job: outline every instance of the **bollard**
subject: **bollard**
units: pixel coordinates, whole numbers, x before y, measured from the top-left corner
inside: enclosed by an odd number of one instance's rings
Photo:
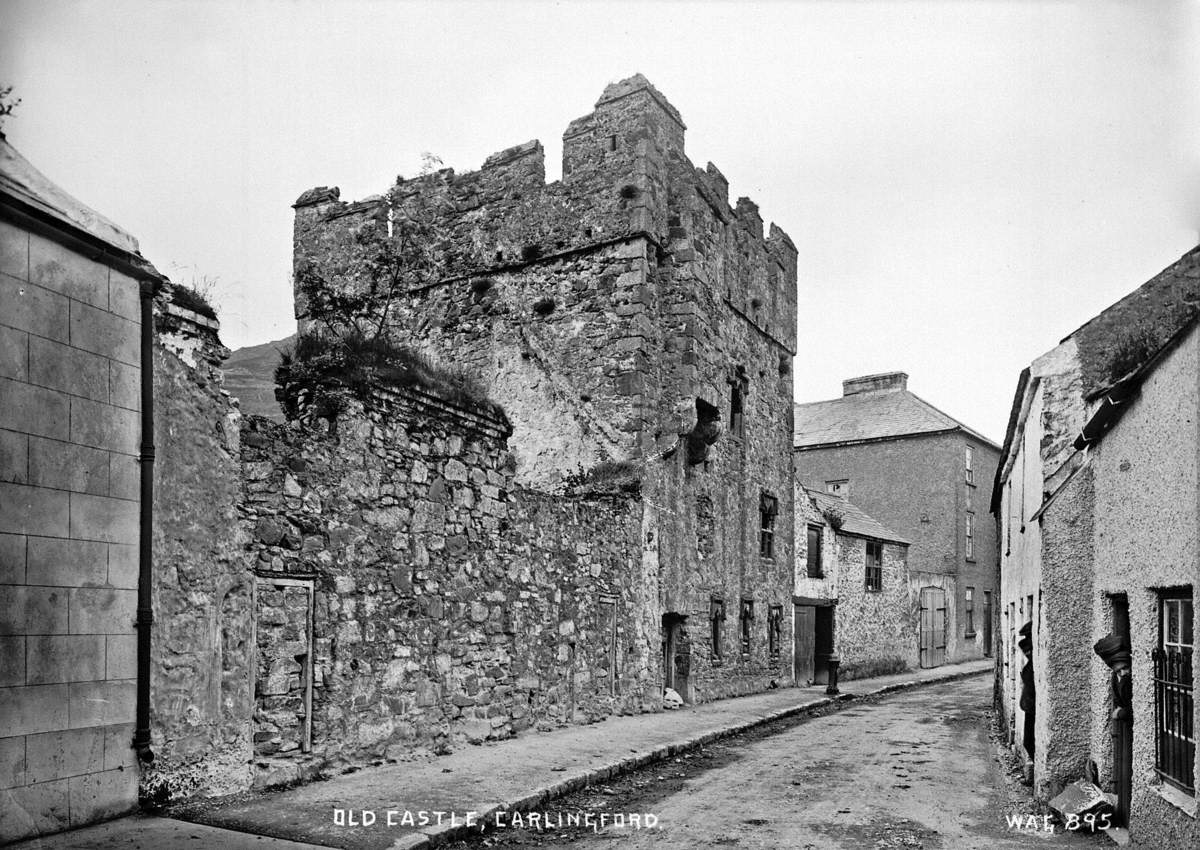
[[[826,691],[826,695],[835,695],[839,694],[838,681],[838,672],[840,660],[837,656],[829,658],[828,663],[829,674],[828,679],[828,685]]]

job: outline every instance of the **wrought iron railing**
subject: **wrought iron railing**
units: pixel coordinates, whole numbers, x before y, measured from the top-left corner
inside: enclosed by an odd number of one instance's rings
[[[1156,750],[1156,768],[1163,780],[1189,793],[1195,794],[1194,765],[1195,759],[1194,684],[1192,650],[1186,647],[1182,651],[1155,649],[1152,653],[1154,668]]]

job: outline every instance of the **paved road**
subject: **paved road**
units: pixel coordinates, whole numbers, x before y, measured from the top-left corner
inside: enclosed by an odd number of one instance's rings
[[[893,848],[943,848],[947,850],[991,850],[995,848],[1101,847],[1104,837],[1009,829],[1005,816],[1034,810],[1020,799],[996,762],[988,736],[991,681],[987,676],[922,688],[846,708],[769,735],[715,745],[707,763],[676,761],[640,783],[608,790],[607,810],[655,812],[660,829],[547,832],[497,830],[486,841],[491,846],[602,846],[620,848],[780,848],[874,850]],[[602,797],[575,802],[583,808]],[[671,770],[679,779],[671,786]]]

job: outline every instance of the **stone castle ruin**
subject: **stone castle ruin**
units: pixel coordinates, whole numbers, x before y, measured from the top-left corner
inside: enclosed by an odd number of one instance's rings
[[[222,381],[225,356],[212,310],[163,278],[125,243],[142,289],[79,253],[74,219],[13,215],[3,234],[38,248],[4,254],[4,269],[23,296],[20,334],[55,338],[63,312],[51,298],[95,302],[104,343],[95,356],[39,343],[33,369],[58,368],[64,389],[29,388],[24,366],[5,378],[54,404],[83,406],[64,351],[96,370],[120,367],[122,395],[103,400],[122,477],[67,483],[115,508],[94,530],[32,512],[2,536],[4,558],[40,577],[43,542],[76,546],[102,561],[111,587],[49,587],[46,606],[94,596],[105,612],[83,637],[110,665],[75,669],[51,652],[31,665],[0,743],[15,772],[26,744],[60,751],[54,803],[42,807],[32,778],[7,805],[25,818],[4,839],[47,832],[129,810],[136,798],[157,804],[287,783],[620,713],[662,710],[666,692],[695,703],[790,683],[793,519],[791,366],[795,350],[796,250],[746,197],[730,206],[726,180],[713,165],[697,170],[685,156],[681,115],[638,75],[607,88],[593,111],[566,129],[562,181],[545,184],[542,147],[536,141],[508,149],[467,175],[447,169],[396,182],[383,196],[345,204],[336,189],[311,189],[295,203],[295,262],[300,340],[278,372],[286,423],[242,416]],[[37,707],[68,692],[111,691],[103,716],[81,730]],[[36,436],[65,418],[5,419],[0,436],[33,453]],[[68,627],[58,614],[19,623],[21,640]],[[24,504],[67,494],[15,477]],[[130,472],[139,429],[145,474],[140,492]],[[102,748],[102,759],[74,758],[84,737]],[[109,313],[134,310],[139,290],[144,325]],[[134,602],[147,649],[134,640]],[[84,801],[93,774],[108,783]],[[126,744],[137,731],[138,758]]]
[[[438,171],[396,184],[382,197],[344,204],[335,189],[311,189],[296,202],[297,319],[308,338],[281,372],[286,424],[237,415],[216,367],[225,353],[208,324],[160,322],[155,382],[160,415],[154,546],[153,761],[140,770],[141,796],[160,802],[291,782],[621,713],[662,710],[667,687],[687,701],[705,701],[790,683],[792,554],[791,367],[795,347],[796,251],[786,234],[773,225],[766,237],[755,205],[745,197],[730,207],[725,180],[715,166],[697,170],[684,155],[681,116],[644,78],[609,86],[591,114],[570,124],[564,139],[564,180],[546,185],[541,144],[530,142],[489,158],[479,172]],[[393,344],[403,360],[306,384],[298,359],[346,348],[363,327],[378,336],[355,343],[375,352]],[[406,264],[379,288],[381,255]],[[362,314],[330,322],[330,307]],[[416,231],[408,255],[393,249]]]
[[[334,414],[313,410],[308,387],[284,387],[301,421],[283,428],[255,419],[245,433],[243,515],[254,558],[258,626],[253,745],[261,779],[288,780],[330,767],[514,734],[525,728],[661,708],[665,686],[692,702],[757,691],[790,680],[791,516],[791,364],[795,349],[796,251],[786,233],[773,225],[765,238],[756,205],[744,197],[731,208],[725,179],[713,165],[697,170],[685,156],[681,115],[639,75],[607,88],[592,114],[572,122],[564,137],[563,180],[546,185],[542,147],[535,141],[493,155],[478,172],[438,171],[398,182],[383,196],[345,204],[336,189],[310,189],[296,203],[297,314],[302,334],[328,331],[314,307],[367,293],[366,310],[396,340],[434,363],[451,364],[480,382],[488,400],[451,397],[434,386],[379,386]],[[411,225],[431,247],[401,285],[379,292],[372,244],[398,238]]]

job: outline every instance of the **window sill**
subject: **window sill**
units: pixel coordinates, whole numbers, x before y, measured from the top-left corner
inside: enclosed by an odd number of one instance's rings
[[[970,563],[972,564],[977,563],[977,559],[973,557],[966,557],[965,559],[966,563]]]
[[[1197,799],[1178,789],[1166,782],[1160,782],[1159,784],[1151,786],[1152,790],[1165,801],[1182,812],[1194,821],[1197,817]]]
[[[973,631],[964,632],[964,638],[973,638],[977,636],[977,632]]]

